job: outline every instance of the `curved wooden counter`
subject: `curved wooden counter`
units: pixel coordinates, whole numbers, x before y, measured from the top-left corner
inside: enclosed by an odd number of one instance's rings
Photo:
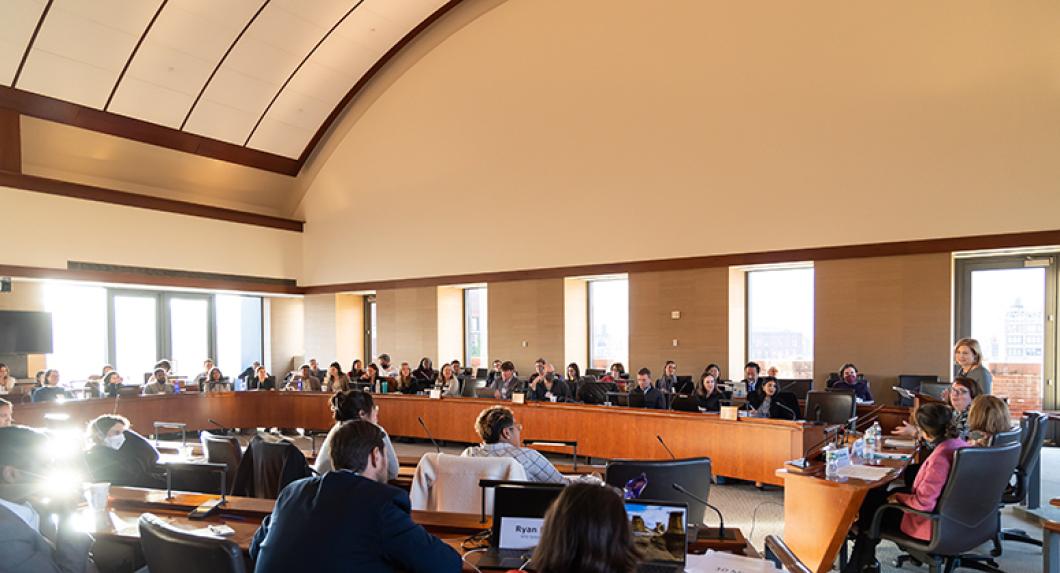
[[[762,419],[720,420],[718,415],[556,403],[507,404],[523,426],[523,438],[577,440],[579,455],[603,458],[669,459],[656,437],[661,436],[677,457],[711,457],[715,474],[783,486],[776,472],[788,460],[796,458],[823,439],[823,426],[805,422]],[[59,424],[84,424],[98,415],[114,412],[127,417],[141,433],[152,433],[154,421],[185,422],[189,431],[215,428],[210,418],[227,427],[279,427],[327,430],[334,423],[328,405],[328,393],[236,392],[207,394],[187,394],[117,399],[102,399],[16,406],[15,423],[44,427]],[[416,417],[422,417],[437,440],[473,443],[480,441],[474,431],[474,420],[482,409],[502,402],[471,398],[452,398],[433,400],[420,396],[394,394],[373,396],[380,407],[379,422],[393,436],[427,438]],[[48,413],[69,416],[64,422],[44,418]]]

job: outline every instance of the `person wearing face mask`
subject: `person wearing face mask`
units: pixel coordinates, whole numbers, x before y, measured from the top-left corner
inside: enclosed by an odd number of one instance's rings
[[[70,518],[73,512],[62,512],[54,514],[58,520],[57,527],[51,528],[55,533],[47,538],[42,534],[42,525],[53,521],[41,513],[31,500],[39,492],[44,494],[40,473],[47,460],[42,456],[48,449],[48,440],[44,434],[23,426],[0,427],[0,544],[3,548],[0,569],[6,573],[79,573],[95,569],[90,566],[89,552],[93,542],[91,537],[73,527]],[[54,501],[46,507],[54,511]]]
[[[158,465],[159,454],[157,450],[142,436],[131,429],[129,421],[122,416],[102,415],[88,423],[87,431],[89,440],[92,445],[84,457],[93,481],[98,482],[107,482],[117,486],[144,487],[161,489],[166,487],[163,468]]]
[[[844,363],[839,371],[841,379],[833,384],[832,389],[837,390],[852,390],[857,400],[863,402],[874,402],[867,379],[859,376],[858,370],[855,365],[851,363]]]

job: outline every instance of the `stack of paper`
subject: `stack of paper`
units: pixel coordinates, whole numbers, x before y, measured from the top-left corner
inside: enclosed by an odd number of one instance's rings
[[[898,448],[911,448],[915,447],[915,440],[911,439],[893,438],[885,438],[884,443],[885,447]]]
[[[838,473],[839,477],[848,478],[859,479],[867,481],[874,481],[885,477],[895,468],[878,466],[856,465],[850,465],[839,468]]]
[[[769,560],[749,557],[727,553],[708,550],[704,555],[698,555],[688,554],[685,571],[695,573],[776,573],[780,570]]]

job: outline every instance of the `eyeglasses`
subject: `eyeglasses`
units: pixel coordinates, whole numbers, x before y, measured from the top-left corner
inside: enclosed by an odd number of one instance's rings
[[[952,385],[949,393],[961,396],[965,396],[970,395],[970,391],[966,388],[962,386],[958,385]]]

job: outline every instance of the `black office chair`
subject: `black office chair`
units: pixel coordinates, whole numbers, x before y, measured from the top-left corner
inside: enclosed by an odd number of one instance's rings
[[[609,392],[617,392],[617,385],[613,383],[595,382],[588,382],[580,385],[576,398],[577,400],[586,404],[602,404],[607,401]]]
[[[148,568],[151,573],[185,573],[191,568],[197,573],[246,573],[246,566],[242,551],[238,544],[223,538],[192,534],[170,525],[151,513],[143,513],[139,519],[140,542]]]
[[[850,425],[856,422],[856,399],[853,391],[829,390],[825,391],[811,391],[807,393],[806,398],[805,419],[812,421],[817,421],[829,424]]]
[[[483,381],[487,379],[488,374],[488,370],[485,368],[477,368],[475,374],[475,379]]]
[[[1007,431],[995,434],[992,439],[990,445],[993,446],[1002,446],[1017,443],[1022,444],[1021,438],[1023,429],[1017,426]]]
[[[227,488],[226,493],[230,493],[242,458],[242,448],[238,438],[231,436],[220,436],[207,432],[200,432],[200,440],[207,457],[207,462],[225,464],[227,468]]]
[[[699,411],[697,402],[693,396],[682,394],[673,394],[670,409],[674,411],[693,412],[697,412]]]
[[[643,475],[647,478],[647,484],[639,498],[652,500],[686,502],[688,506],[688,523],[702,524],[706,506],[674,488],[672,484],[678,484],[693,494],[708,501],[711,482],[711,458],[691,458],[687,459],[660,461],[623,460],[612,460],[606,465],[604,479],[607,484],[623,489],[627,483]]]
[[[285,440],[278,442],[266,442],[261,436],[257,436],[250,443],[242,458],[232,490],[233,495],[261,498],[276,499],[280,491],[291,482],[310,476],[311,472],[304,455],[294,443]]]
[[[1045,427],[1048,422],[1048,416],[1035,412],[1025,412],[1022,421],[1022,427],[1017,429],[1022,433],[1020,457],[1012,477],[1004,491],[1001,501],[1004,505],[1022,504],[1029,493],[1029,478],[1040,461],[1040,455],[1043,444]],[[1013,541],[1042,547],[1042,541],[1031,537],[1025,531],[1012,528],[1000,529],[991,554],[996,557],[1002,554],[1001,541]],[[1005,434],[999,434],[995,438],[995,442]]]
[[[588,368],[585,372],[586,375],[591,376],[598,378],[602,377],[606,374],[606,370],[602,369],[598,369]]]
[[[908,554],[900,556],[894,565],[899,568],[909,559],[928,564],[931,573],[939,573],[944,565],[947,573],[960,566],[992,571],[996,571],[996,563],[964,554],[998,535],[1000,498],[1020,459],[1020,446],[1011,444],[1006,446],[985,448],[964,448],[956,452],[946,484],[933,512],[918,511],[901,504],[887,504],[876,510],[869,533],[870,537],[892,541]],[[926,541],[906,536],[896,524],[884,529],[883,522],[886,514],[896,512],[921,516],[932,521],[932,538]]]
[[[694,384],[692,376],[677,376],[676,382],[672,391],[676,393],[691,393],[694,389]]]
[[[914,394],[920,391],[921,384],[925,382],[932,383],[938,383],[938,375],[916,375],[900,374],[898,377],[898,386]],[[913,406],[913,399],[900,397],[896,405],[907,407]]]
[[[805,400],[808,394],[812,389],[813,379],[777,379],[778,390],[792,393],[798,400]]]

